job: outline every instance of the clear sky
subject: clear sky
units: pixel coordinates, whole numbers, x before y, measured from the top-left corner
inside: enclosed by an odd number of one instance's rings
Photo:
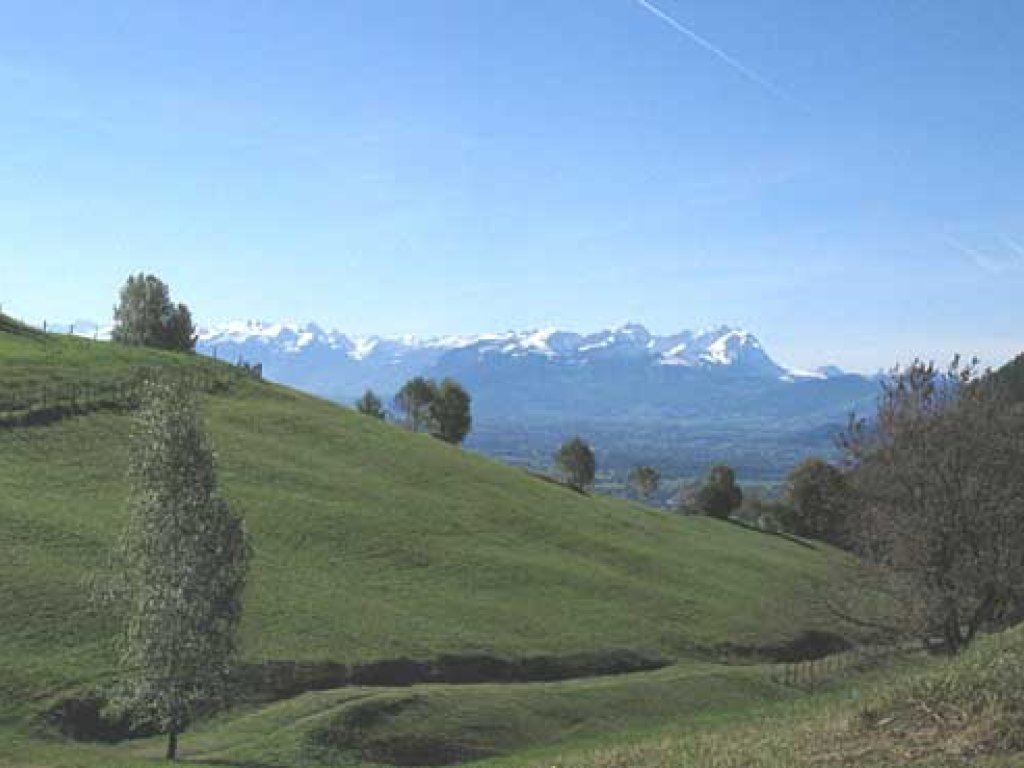
[[[355,333],[465,333],[555,325],[588,331],[635,319],[658,333],[722,322],[746,325],[783,363],[808,366],[830,362],[869,371],[918,354],[943,356],[957,349],[996,362],[1024,349],[1024,8],[1019,0],[436,0],[213,0],[209,2],[0,0],[0,304],[28,321],[108,318],[119,285],[130,271],[149,270],[165,278],[202,324],[236,318],[307,319]]]

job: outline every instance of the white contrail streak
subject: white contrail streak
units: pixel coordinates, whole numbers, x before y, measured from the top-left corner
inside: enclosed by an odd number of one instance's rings
[[[1003,235],[1003,239],[1004,241],[1019,259],[1022,264],[1024,264],[1024,247],[1020,243],[1008,236]]]
[[[804,109],[807,108],[795,100],[768,80],[746,66],[712,43],[657,7],[647,0],[634,0],[637,4],[707,51],[750,80],[765,89],[778,98]]]
[[[965,256],[977,267],[983,271],[993,275],[997,275],[1005,271],[1007,265],[988,256],[977,249],[969,246],[948,234],[943,234],[942,238],[955,249]]]

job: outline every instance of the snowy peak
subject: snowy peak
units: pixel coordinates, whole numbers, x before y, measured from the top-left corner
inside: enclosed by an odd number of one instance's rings
[[[686,332],[659,340],[660,364],[672,366],[703,367],[724,367],[769,375],[781,375],[785,370],[772,361],[755,335],[742,329],[723,326],[717,328],[696,332]]]
[[[331,351],[352,361],[399,365],[411,357],[421,364],[435,362],[451,351],[478,357],[482,360],[501,358],[540,358],[556,364],[580,365],[594,363],[625,362],[709,369],[729,369],[738,373],[781,376],[787,372],[771,360],[756,337],[744,329],[724,326],[663,336],[654,335],[641,324],[631,323],[590,334],[582,334],[551,328],[467,336],[451,336],[422,339],[417,337],[349,336],[337,330],[326,331],[314,323],[271,323],[259,321],[237,321],[202,329],[199,335],[199,349],[211,352],[216,349],[252,356],[264,353],[287,355]]]
[[[210,328],[199,329],[198,341],[200,345],[211,349],[222,345],[245,346],[260,345],[294,353],[312,345],[324,346],[334,349],[350,350],[353,344],[340,332],[326,332],[314,323],[272,323],[251,321],[234,321]]]

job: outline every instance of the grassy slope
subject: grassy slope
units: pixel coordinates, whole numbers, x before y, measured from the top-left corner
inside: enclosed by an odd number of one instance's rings
[[[509,753],[555,744],[607,744],[624,730],[632,734],[646,733],[682,720],[694,726],[732,721],[739,712],[794,698],[797,693],[776,687],[758,666],[733,667],[699,662],[684,662],[662,670],[631,675],[549,683],[462,686],[424,685],[403,689],[347,688],[306,694],[262,708],[229,713],[199,726],[182,741],[182,757],[198,765],[258,765],[266,768],[305,765],[374,765],[376,760],[393,759],[412,747],[418,755],[444,753],[466,758]],[[144,739],[123,746],[82,745],[76,758],[82,765],[133,766],[162,755],[162,739]],[[66,750],[55,739],[6,744],[0,730],[0,763],[68,765]],[[338,748],[330,742],[345,737],[356,740]]]
[[[217,364],[205,358],[184,356],[167,352],[127,347],[118,345],[93,343],[76,337],[47,334],[0,315],[0,386],[7,388],[35,387],[65,382],[88,382],[109,380],[140,366],[167,366],[177,368],[184,366],[212,368]]]
[[[268,385],[245,384],[230,394],[207,399],[207,411],[227,498],[246,514],[258,550],[247,596],[242,645],[246,659],[357,661],[475,651],[510,657],[628,647],[681,658],[725,642],[755,645],[783,640],[806,628],[832,628],[806,597],[844,561],[834,553],[706,519],[688,519],[611,499],[584,497],[483,458],[370,420],[331,404]],[[20,719],[60,688],[109,675],[114,660],[105,641],[110,631],[87,607],[87,576],[100,565],[124,522],[127,416],[99,412],[48,426],[0,431],[0,689],[0,718]],[[0,329],[0,385],[105,377],[136,364],[213,365],[209,361]]]
[[[916,655],[898,657],[879,668],[839,678],[811,696],[775,686],[763,668],[684,662],[660,671],[608,678],[529,685],[421,686],[405,689],[343,689],[306,694],[260,709],[230,713],[200,726],[185,740],[183,757],[196,766],[247,765],[268,768],[371,765],[354,752],[329,748],[322,735],[353,734],[366,755],[408,747],[457,749],[463,757],[513,751],[515,755],[480,763],[495,768],[893,768],[897,766],[999,768],[1024,765],[1024,627],[981,641],[962,657],[950,660]],[[0,730],[0,766],[68,765],[134,768],[158,759],[164,744],[158,739],[141,740],[125,746],[78,745],[73,754],[54,738],[32,739]]]
[[[893,768],[897,766],[932,768],[967,766],[974,768],[1007,768],[1024,765],[1024,626],[981,640],[961,657],[950,659],[916,657],[839,684],[830,692],[765,708],[761,717],[695,727],[693,723],[680,724],[657,735],[620,735],[618,744],[566,752],[549,750],[530,759],[512,758],[488,763],[495,768],[549,768],[813,768]]]

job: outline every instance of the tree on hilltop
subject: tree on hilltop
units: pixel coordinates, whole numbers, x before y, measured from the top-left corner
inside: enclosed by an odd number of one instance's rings
[[[197,338],[190,311],[186,305],[179,303],[175,305],[171,300],[168,286],[156,276],[140,273],[129,277],[120,292],[120,300],[114,311],[115,324],[111,336],[112,340],[122,344],[188,352],[194,351]]]

